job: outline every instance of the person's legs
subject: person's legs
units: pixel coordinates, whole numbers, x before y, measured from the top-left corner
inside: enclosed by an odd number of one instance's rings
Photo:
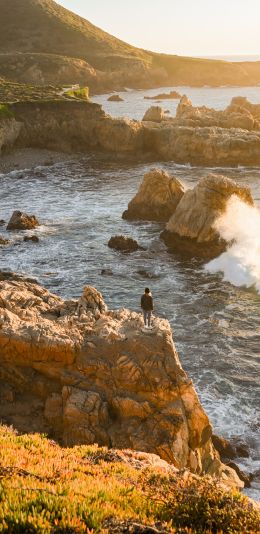
[[[153,312],[149,311],[147,313],[148,327],[152,326],[151,325],[151,317],[152,313]]]
[[[147,311],[145,310],[143,310],[143,316],[144,322],[144,326],[146,326],[147,320]]]

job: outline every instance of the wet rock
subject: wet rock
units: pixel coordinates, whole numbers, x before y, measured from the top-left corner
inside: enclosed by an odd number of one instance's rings
[[[137,241],[129,237],[128,237],[122,235],[118,236],[115,236],[111,237],[108,243],[108,247],[123,252],[129,252],[127,253],[133,252],[139,250],[144,250],[144,248],[139,245]]]
[[[123,214],[123,219],[137,219],[161,221],[168,221],[170,217],[174,212],[184,193],[184,189],[181,183],[178,179],[161,169],[152,169],[150,172],[146,173],[137,193],[128,205],[128,209]]]
[[[201,179],[194,189],[186,191],[178,204],[176,209],[166,226],[166,230],[161,235],[167,244],[172,250],[190,254],[192,255],[206,257],[213,257],[224,251],[227,245],[225,241],[221,239],[214,226],[214,224],[220,215],[224,213],[229,199],[234,195],[250,205],[253,205],[253,200],[249,188],[239,185],[231,179],[221,175],[210,174]]]
[[[232,438],[230,441],[231,445],[235,448],[237,457],[244,458],[249,458],[250,455],[249,450],[249,446],[239,438]]]
[[[121,102],[125,100],[121,97],[119,96],[121,95],[112,95],[106,100],[114,102]]]
[[[252,474],[248,474],[241,470],[238,465],[234,462],[228,462],[227,465],[233,469],[237,474],[241,481],[242,480],[244,483],[245,487],[251,487],[251,481],[253,480],[253,476]]]
[[[1,236],[0,237],[0,245],[6,245],[10,243],[10,240],[6,239]]]
[[[1,219],[0,220],[0,226],[4,226],[5,224],[5,220]]]
[[[157,122],[161,122],[164,118],[164,113],[163,109],[159,106],[151,106],[146,112],[142,120],[142,121]]]
[[[30,241],[36,243],[38,243],[40,240],[38,236],[34,235],[32,236],[25,236],[23,239],[24,242],[28,242]]]
[[[106,269],[102,269],[101,271],[101,275],[104,276],[113,276],[113,271],[111,269],[107,268]]]
[[[219,452],[221,459],[233,459],[237,457],[236,449],[235,448],[231,443],[230,441],[225,438],[213,434],[212,437],[212,441],[217,451]]]
[[[39,224],[39,223],[37,219],[34,215],[29,215],[20,211],[16,210],[17,211],[14,211],[10,220],[7,226],[7,230],[28,230],[36,228]]]
[[[241,443],[241,439],[233,438],[229,440],[227,439],[213,434],[212,439],[214,445],[216,449],[219,453],[222,460],[233,459],[240,457],[249,458],[249,449],[246,443],[242,442]]]

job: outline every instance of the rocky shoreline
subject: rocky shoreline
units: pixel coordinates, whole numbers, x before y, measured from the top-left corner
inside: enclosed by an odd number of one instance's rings
[[[22,431],[35,431],[46,432],[66,445],[83,443],[105,445],[109,447],[128,448],[156,454],[179,469],[186,468],[197,474],[206,473],[219,478],[226,484],[242,488],[243,484],[233,469],[223,464],[212,442],[212,427],[199,401],[192,383],[182,368],[173,343],[172,334],[168,321],[156,318],[152,334],[143,333],[141,315],[127,310],[109,311],[100,293],[87,285],[79,301],[65,301],[49,292],[31,280],[8,273],[0,273],[0,336],[1,358],[0,373],[1,391],[0,418]]]
[[[106,114],[99,105],[86,100],[62,98],[5,103],[7,113],[0,118],[0,154],[15,148],[23,149],[27,148],[42,149],[65,153],[101,151],[124,156],[128,155],[149,159],[172,160],[177,163],[208,166],[235,166],[239,165],[254,166],[260,165],[260,139],[259,106],[250,104],[246,99],[233,99],[230,106],[223,112],[217,112],[204,107],[200,108],[193,108],[192,103],[183,97],[179,105],[175,118],[164,117],[162,111],[148,115],[141,121],[125,119],[115,119]]]

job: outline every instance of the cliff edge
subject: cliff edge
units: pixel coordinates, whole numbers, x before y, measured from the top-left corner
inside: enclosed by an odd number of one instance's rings
[[[97,443],[101,445],[123,449],[128,448],[156,454],[179,469],[186,467],[196,474],[206,473],[217,476],[227,483],[243,486],[233,470],[222,464],[211,440],[212,430],[209,420],[200,403],[191,380],[182,368],[173,342],[171,329],[168,321],[155,318],[153,333],[142,333],[142,319],[140,314],[128,310],[108,311],[101,293],[87,285],[80,300],[64,301],[32,281],[2,272],[0,279],[0,373],[1,394],[0,416],[4,421],[23,431],[45,431],[66,445]]]

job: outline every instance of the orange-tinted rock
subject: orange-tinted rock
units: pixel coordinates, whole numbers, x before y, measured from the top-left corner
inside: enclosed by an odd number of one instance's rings
[[[38,285],[21,278],[0,279],[0,327],[1,379],[5,381],[14,393],[19,391],[20,403],[22,398],[29,423],[34,429],[37,423],[68,445],[79,443],[99,443],[122,449],[128,448],[156,454],[179,468],[187,467],[198,474],[205,471],[222,477],[223,466],[211,442],[211,425],[199,401],[192,383],[182,368],[173,343],[171,330],[168,321],[155,318],[153,335],[147,335],[142,332],[142,315],[127,310],[107,311],[102,295],[93,288],[86,286],[80,301],[64,301]],[[15,403],[8,417],[10,423],[17,421],[19,407]],[[230,469],[232,483],[240,484],[238,479]],[[40,399],[36,416],[34,405]]]
[[[202,178],[194,188],[185,192],[174,213],[166,225],[166,231],[162,234],[168,245],[172,247],[176,250],[182,251],[191,255],[211,256],[217,255],[220,251],[225,249],[226,243],[220,237],[215,229],[214,224],[220,215],[224,213],[228,202],[232,195],[236,195],[243,201],[253,206],[253,201],[252,196],[248,187],[238,185],[233,180],[221,175],[210,174]]]
[[[184,189],[181,183],[175,177],[160,169],[152,169],[150,172],[146,173],[137,193],[128,205],[128,209],[123,214],[123,218],[128,219],[137,219],[163,221],[168,221],[170,217],[174,212],[184,193]]]
[[[36,227],[40,225],[37,219],[34,215],[29,215],[20,211],[16,210],[17,211],[14,211],[9,221],[7,226],[7,230],[28,230],[36,228]]]

